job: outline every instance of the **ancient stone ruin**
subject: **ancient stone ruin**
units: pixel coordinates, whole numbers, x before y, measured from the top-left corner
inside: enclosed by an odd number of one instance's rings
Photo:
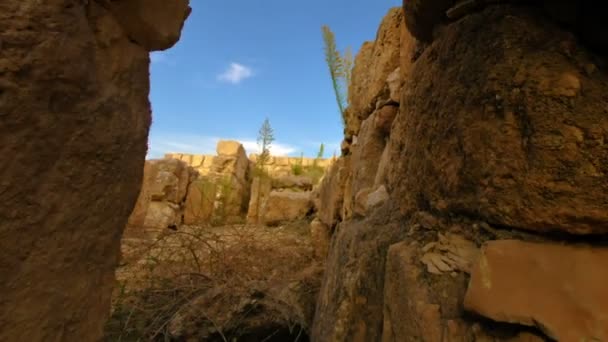
[[[153,237],[167,228],[176,229],[182,225],[198,225],[202,224],[223,225],[237,223],[259,223],[274,225],[304,218],[312,209],[312,194],[314,180],[309,175],[294,175],[292,169],[294,165],[310,166],[315,165],[322,174],[332,163],[334,159],[321,159],[285,157],[271,157],[263,177],[255,174],[256,154],[248,158],[242,145],[236,141],[219,141],[217,145],[217,155],[167,154],[164,159],[146,161],[142,188],[136,205],[127,224],[127,236],[147,234]]]

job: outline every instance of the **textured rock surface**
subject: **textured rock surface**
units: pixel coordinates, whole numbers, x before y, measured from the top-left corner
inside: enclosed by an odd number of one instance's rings
[[[64,0],[38,2],[15,0],[3,0],[0,5],[0,155],[11,157],[0,170],[0,293],[0,341],[95,341],[100,338],[104,319],[108,315],[115,268],[118,262],[121,233],[134,206],[141,183],[150,117],[148,69],[149,61],[147,48],[135,43],[125,35],[116,17],[95,2]],[[183,21],[184,17],[172,18],[170,13],[161,12],[160,16],[168,21]],[[176,41],[172,39],[165,42],[167,47]]]
[[[608,131],[607,101],[604,95],[608,89],[608,78],[605,73],[595,72],[588,73],[585,68],[594,65],[591,56],[582,49],[576,49],[572,36],[558,29],[552,24],[521,9],[493,6],[480,13],[472,14],[453,24],[417,60],[404,89],[400,112],[393,125],[391,160],[402,160],[408,162],[391,164],[389,172],[390,187],[401,200],[402,210],[422,205],[444,212],[468,213],[495,224],[539,231],[559,230],[577,234],[600,233],[608,232],[608,170],[605,142]],[[487,27],[479,32],[472,28],[481,26]]]
[[[375,218],[369,218],[365,221],[353,222],[342,222],[336,229],[326,263],[325,275],[317,302],[317,306],[311,339],[315,341],[377,341],[381,339],[382,333],[382,310],[384,273],[377,270],[384,269],[386,251],[390,245],[399,241],[404,235],[402,226],[398,224],[388,224],[383,221],[386,217],[386,211],[380,221]]]
[[[390,10],[383,20],[377,33],[375,41],[364,43],[359,52],[355,60],[355,64],[352,74],[352,80],[348,90],[350,108],[349,111],[355,116],[362,119],[367,118],[375,108],[375,104],[376,100],[384,90],[388,93],[385,84],[388,76],[399,66],[401,25],[403,25],[403,11],[399,6]]]
[[[363,121],[358,141],[352,148],[352,177],[351,190],[354,197],[362,190],[373,186],[380,161],[386,143],[383,134],[374,125],[378,112],[374,112],[370,117]]]
[[[134,209],[129,219],[125,233],[125,237],[133,237],[142,234],[152,233],[156,235],[161,231],[169,227],[176,226],[182,223],[183,202],[185,201],[188,188],[194,171],[183,162],[175,159],[160,159],[145,161],[144,175],[140,193]]]
[[[332,165],[325,175],[318,187],[318,200],[316,200],[315,206],[317,210],[317,216],[322,222],[332,228],[340,219],[344,198],[344,190],[345,190],[349,164],[349,158],[340,158],[337,162]]]
[[[275,225],[284,222],[301,219],[305,217],[312,207],[311,192],[276,191],[271,191],[266,201],[262,204],[263,208],[263,223],[270,225]]]
[[[384,289],[384,325],[382,341],[387,342],[392,342],[413,340],[433,342],[446,341],[475,340],[470,337],[466,327],[458,320],[460,312],[458,298],[462,298],[466,284],[463,275],[449,281],[433,279],[426,282],[424,271],[419,267],[420,249],[417,243],[403,242],[391,246],[388,251]],[[437,288],[442,288],[442,295],[440,301],[433,298]]]
[[[330,238],[330,228],[316,217],[310,224],[310,231],[312,243],[314,249],[314,253],[317,258],[321,260],[325,260],[329,248]]]
[[[608,340],[608,292],[604,286],[608,281],[608,247],[594,248],[587,246],[567,246],[556,244],[531,243],[514,240],[490,241],[483,247],[481,256],[474,268],[464,302],[466,308],[496,321],[536,326],[557,341],[601,341]]]
[[[124,1],[107,2],[111,11],[123,28],[130,39],[150,51],[168,49],[179,40],[184,23],[191,11],[188,0],[177,0],[173,1],[157,0],[130,0]]]
[[[248,223],[255,224],[260,223],[263,216],[263,203],[265,203],[272,189],[272,180],[267,177],[255,177],[252,182],[251,189],[251,194],[249,203],[248,207],[247,220]]]
[[[197,179],[192,181],[189,186],[187,195],[184,206],[184,212],[183,223],[187,225],[206,223],[211,221],[214,209],[214,205],[217,192],[217,184],[203,176]]]

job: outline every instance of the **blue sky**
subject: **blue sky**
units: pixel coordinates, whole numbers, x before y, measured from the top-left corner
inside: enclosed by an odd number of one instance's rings
[[[320,0],[298,1],[274,0],[190,0],[193,11],[186,24],[180,42],[170,50],[151,54],[151,99],[153,111],[153,122],[150,134],[148,158],[158,158],[169,152],[198,153],[203,154],[214,153],[217,139],[234,139],[243,142],[248,153],[255,152],[257,131],[267,116],[275,132],[273,154],[314,156],[321,142],[326,144],[326,158],[336,151],[339,155],[339,144],[342,138],[342,126],[323,53],[321,26],[326,23],[334,31],[340,51],[349,45],[356,54],[363,41],[373,40],[381,20],[390,8],[401,4],[401,0]]]

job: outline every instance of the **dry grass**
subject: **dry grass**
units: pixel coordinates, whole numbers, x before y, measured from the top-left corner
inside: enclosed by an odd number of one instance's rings
[[[205,227],[185,226],[176,231],[166,231],[153,240],[140,239],[122,242],[126,248],[122,267],[116,272],[119,285],[114,298],[112,318],[106,328],[107,341],[127,341],[170,340],[170,325],[184,312],[184,308],[204,296],[206,302],[198,306],[207,306],[208,310],[198,311],[213,328],[221,340],[230,338],[223,333],[229,324],[235,331],[235,320],[244,319],[225,309],[232,307],[237,308],[241,299],[251,295],[255,289],[268,289],[284,287],[302,277],[301,270],[309,269],[313,263],[307,222],[303,222],[276,228],[242,225],[223,227]],[[235,313],[246,317],[247,312]]]

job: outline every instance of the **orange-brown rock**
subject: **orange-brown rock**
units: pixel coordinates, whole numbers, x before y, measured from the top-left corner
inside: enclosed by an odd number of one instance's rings
[[[170,48],[175,42],[179,40],[184,23],[191,11],[188,0],[175,0],[170,1],[162,0],[130,0],[126,1],[120,1],[106,2],[112,12],[131,40],[150,51],[159,50],[164,50]]]
[[[187,225],[206,223],[210,223],[212,219],[218,184],[204,176],[202,176],[190,183],[184,205],[184,210],[183,223]]]
[[[350,84],[348,94],[351,114],[361,119],[367,118],[375,108],[376,100],[385,89],[389,98],[386,82],[389,75],[399,66],[401,31],[401,27],[403,23],[403,10],[399,7],[391,9],[384,18],[377,33],[375,41],[371,42],[365,42],[361,48],[355,59],[355,64],[352,74],[352,80]]]
[[[405,14],[405,22],[407,27],[413,36],[420,40],[428,42],[433,39],[433,33],[437,25],[439,25],[445,18],[445,12],[451,7],[455,0],[403,0],[403,10]]]
[[[391,129],[392,122],[396,116],[399,109],[395,106],[387,105],[375,111],[374,119],[373,123],[375,130],[379,131],[385,134],[389,134]]]
[[[608,292],[605,288],[608,278],[608,248],[546,243],[531,243],[515,240],[489,241],[482,249],[481,255],[473,270],[464,303],[466,308],[496,321],[520,324],[537,327],[550,337],[558,341],[601,341],[608,340]]]
[[[312,207],[311,192],[279,191],[271,191],[266,200],[262,205],[263,211],[262,222],[267,225],[276,225],[282,223],[301,219],[306,216]]]
[[[352,181],[351,185],[352,191],[352,195],[355,196],[362,190],[373,186],[380,161],[386,143],[384,133],[375,126],[377,116],[380,115],[379,112],[374,112],[370,117],[363,121],[360,133],[356,143],[352,147]]]
[[[310,224],[310,233],[315,256],[318,259],[324,261],[327,255],[329,249],[330,237],[330,229],[327,225],[322,222],[316,217]]]
[[[452,24],[422,54],[416,62],[405,85],[399,113],[393,124],[391,139],[392,151],[390,160],[402,162],[391,163],[389,173],[389,187],[399,200],[404,211],[422,205],[444,212],[457,212],[478,217],[492,224],[514,227],[542,232],[557,230],[575,234],[608,233],[608,155],[605,143],[608,132],[607,100],[604,95],[608,90],[608,76],[604,73],[586,74],[585,65],[594,65],[594,59],[583,47],[567,48],[578,44],[571,35],[557,28],[555,24],[522,8],[492,6],[479,13],[471,14]],[[484,26],[483,30],[471,29]]]
[[[253,179],[251,187],[251,194],[248,206],[247,218],[247,222],[251,224],[257,224],[262,222],[263,214],[264,212],[263,203],[265,203],[272,189],[272,179],[268,177],[260,177],[258,176]]]
[[[115,16],[96,1],[80,1],[68,0],[42,1],[2,0],[0,7],[0,153],[4,158],[0,174],[0,341],[96,341],[100,339],[105,318],[109,313],[111,292],[120,249],[120,238],[141,186],[150,120],[148,54],[149,47],[140,45],[128,37]],[[183,21],[184,17],[172,18],[170,13],[159,11],[159,18],[165,21]],[[175,39],[164,42],[166,48],[174,43]]]

